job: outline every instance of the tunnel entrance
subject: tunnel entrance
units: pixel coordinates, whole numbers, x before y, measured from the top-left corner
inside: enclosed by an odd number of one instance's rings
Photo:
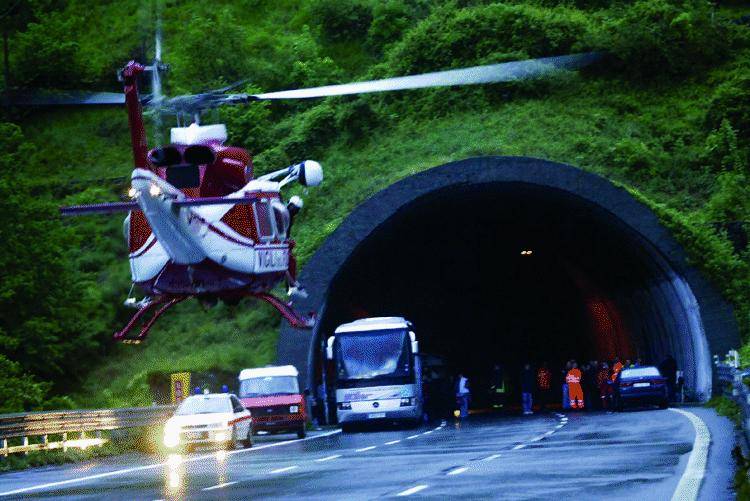
[[[533,159],[492,157],[449,164],[403,180],[363,203],[343,224],[307,265],[302,277],[308,287],[315,287],[307,304],[320,314],[316,329],[307,335],[284,327],[279,344],[279,359],[305,366],[309,386],[318,385],[324,366],[319,347],[339,324],[368,316],[404,316],[414,323],[422,352],[440,356],[453,371],[463,370],[482,387],[494,364],[501,363],[511,382],[525,360],[537,365],[547,361],[555,373],[566,360],[609,360],[616,357],[657,364],[667,355],[674,355],[685,374],[687,388],[698,401],[708,397],[711,384],[710,352],[722,352],[737,340],[732,311],[692,268],[686,266],[681,250],[648,209],[605,180],[572,167]]]

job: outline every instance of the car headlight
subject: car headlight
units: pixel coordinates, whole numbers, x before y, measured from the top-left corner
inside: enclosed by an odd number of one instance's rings
[[[351,402],[339,402],[338,405],[338,409],[343,410],[351,410]]]
[[[299,412],[299,406],[297,405],[291,405],[289,408],[289,412],[291,413],[295,413]]]
[[[219,432],[214,435],[214,441],[219,442],[221,442],[227,440],[227,433],[223,432]]]
[[[180,428],[177,426],[166,426],[164,432],[164,437],[163,442],[165,446],[169,448],[176,447],[180,442]]]

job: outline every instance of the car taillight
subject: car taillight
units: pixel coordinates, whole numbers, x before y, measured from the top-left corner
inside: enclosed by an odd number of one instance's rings
[[[621,381],[620,383],[620,387],[627,388],[627,387],[631,387],[633,386],[633,382]]]
[[[349,402],[339,402],[338,404],[338,408],[341,410],[351,410],[351,403]]]

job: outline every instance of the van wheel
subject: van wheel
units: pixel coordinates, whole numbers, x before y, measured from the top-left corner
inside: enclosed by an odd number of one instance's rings
[[[299,429],[298,428],[297,435],[298,439],[301,439],[306,437],[306,429],[304,425]]]

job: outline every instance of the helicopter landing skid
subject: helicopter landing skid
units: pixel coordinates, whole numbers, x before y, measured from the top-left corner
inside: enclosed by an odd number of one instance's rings
[[[155,300],[146,303],[135,313],[131,319],[122,330],[114,334],[114,339],[128,344],[139,344],[147,335],[150,329],[158,318],[170,308],[175,305],[192,296],[158,296]],[[143,324],[139,332],[135,337],[129,338],[127,336],[131,331],[137,322],[150,310],[158,306],[160,306],[147,322]]]
[[[294,310],[290,304],[269,293],[264,292],[262,293],[253,293],[252,296],[264,300],[274,306],[289,323],[293,328],[302,329],[311,329],[315,324],[315,315],[311,314],[306,317]]]

